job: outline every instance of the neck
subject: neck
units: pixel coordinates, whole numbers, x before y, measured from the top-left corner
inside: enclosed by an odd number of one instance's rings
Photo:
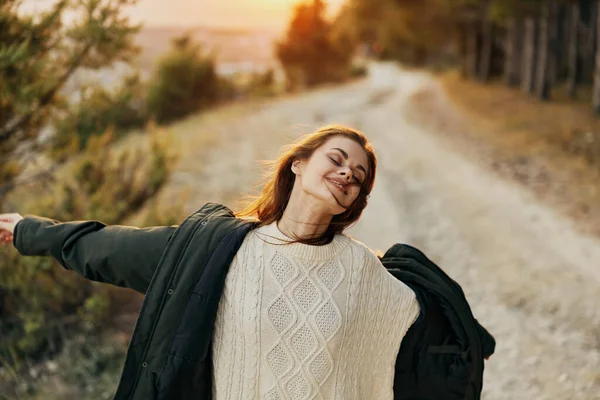
[[[279,230],[285,235],[291,238],[308,239],[322,236],[326,231],[330,223],[332,218],[331,214],[318,211],[306,201],[300,201],[296,196],[291,196],[282,217],[277,223]]]

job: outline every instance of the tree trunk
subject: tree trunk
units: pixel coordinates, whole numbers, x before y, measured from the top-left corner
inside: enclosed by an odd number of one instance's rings
[[[580,69],[581,73],[580,77],[583,82],[592,83],[593,81],[595,65],[596,34],[597,8],[597,4],[596,0],[588,0],[583,2],[585,7],[582,8],[581,15],[582,27],[583,33],[581,39],[580,58]]]
[[[517,86],[520,82],[520,74],[522,54],[523,24],[521,19],[513,18],[509,18],[507,26],[507,33],[505,43],[504,81],[507,86]]]
[[[549,2],[544,4],[542,11],[542,15],[540,19],[539,34],[538,52],[536,76],[536,96],[541,100],[549,100],[552,82],[552,73],[556,68],[556,60],[558,32],[557,2]]]
[[[414,46],[413,51],[413,65],[418,67],[422,67],[426,66],[428,57],[428,51],[426,47],[422,46]]]
[[[479,23],[471,23],[467,29],[466,42],[466,68],[467,76],[472,77],[478,76],[479,68],[480,50]]]
[[[522,71],[521,75],[522,77],[521,86],[522,90],[528,93],[532,92],[534,88],[534,83],[536,59],[537,25],[537,20],[533,17],[527,17],[524,22],[524,43],[522,65]]]
[[[596,46],[594,75],[592,104],[595,115],[600,115],[600,46]],[[596,19],[595,23],[596,33],[596,37],[600,36],[600,12],[596,12]],[[597,4],[600,3],[600,0],[598,0]]]
[[[569,98],[573,99],[576,97],[577,85],[579,82],[579,64],[578,60],[579,56],[579,37],[580,15],[580,3],[570,5],[569,14],[568,50],[567,55],[568,60],[567,67],[567,91]]]
[[[460,59],[460,72],[462,77],[468,77],[467,66],[467,44],[468,30],[465,24],[458,24],[458,34],[456,39],[457,41],[456,45],[456,49],[458,56],[459,61]]]
[[[555,62],[551,64],[550,75],[550,83],[552,88],[559,80],[564,80],[565,78],[566,65],[567,61],[567,52],[566,48],[567,44],[568,18],[568,6],[560,2],[557,2],[556,7],[556,16],[555,22],[556,26],[555,31],[556,38],[555,45]]]
[[[538,50],[536,66],[536,70],[535,93],[538,98],[542,100],[547,100],[548,92],[547,94],[548,82],[548,74],[550,35],[549,6],[547,2],[542,9],[542,14],[539,19],[538,46],[537,45]]]
[[[591,0],[592,4],[591,9],[590,34],[590,65],[592,69],[591,77],[595,77],[595,62],[596,52],[598,40],[598,20],[600,12],[599,8],[599,4],[597,0]]]
[[[489,80],[492,61],[493,45],[493,40],[494,28],[493,23],[486,18],[482,21],[481,40],[481,53],[479,62],[479,72],[478,76],[481,81],[486,82]]]

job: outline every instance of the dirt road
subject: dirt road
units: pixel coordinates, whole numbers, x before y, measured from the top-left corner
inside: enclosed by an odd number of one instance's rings
[[[373,64],[368,79],[341,87],[329,88],[256,106],[249,110],[232,112],[229,118],[206,118],[189,131],[189,138],[209,132],[220,134],[219,144],[210,151],[189,146],[184,149],[180,167],[172,179],[171,190],[190,185],[191,195],[185,211],[192,211],[208,200],[230,204],[242,193],[252,192],[260,169],[257,160],[274,158],[282,144],[325,123],[342,123],[361,129],[372,141],[379,157],[379,169],[374,191],[363,217],[348,233],[375,249],[385,250],[395,242],[410,243],[420,248],[462,285],[477,317],[497,338],[496,354],[486,363],[484,399],[600,399],[600,241],[577,234],[570,223],[552,211],[536,203],[532,196],[515,184],[501,180],[448,147],[422,127],[411,125],[406,117],[406,105],[416,93],[436,85],[427,75],[403,71],[389,64]]]

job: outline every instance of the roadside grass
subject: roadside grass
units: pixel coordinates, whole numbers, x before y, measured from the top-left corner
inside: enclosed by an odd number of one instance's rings
[[[463,79],[456,70],[436,75],[441,88],[431,87],[415,94],[411,100],[408,115],[434,132],[443,133],[450,143],[460,147],[492,170],[531,189],[539,199],[575,220],[578,228],[582,231],[600,237],[600,118],[595,117],[590,106],[590,88],[584,87],[580,88],[577,99],[572,101],[567,98],[565,86],[558,86],[553,93],[553,100],[546,102],[540,101],[516,88],[508,88],[500,82],[494,82],[484,85],[476,81]]]

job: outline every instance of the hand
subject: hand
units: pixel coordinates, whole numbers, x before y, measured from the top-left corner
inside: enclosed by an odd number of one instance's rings
[[[10,244],[13,240],[15,227],[19,221],[20,221],[24,218],[22,216],[16,213],[11,213],[9,214],[0,214],[0,246]]]

